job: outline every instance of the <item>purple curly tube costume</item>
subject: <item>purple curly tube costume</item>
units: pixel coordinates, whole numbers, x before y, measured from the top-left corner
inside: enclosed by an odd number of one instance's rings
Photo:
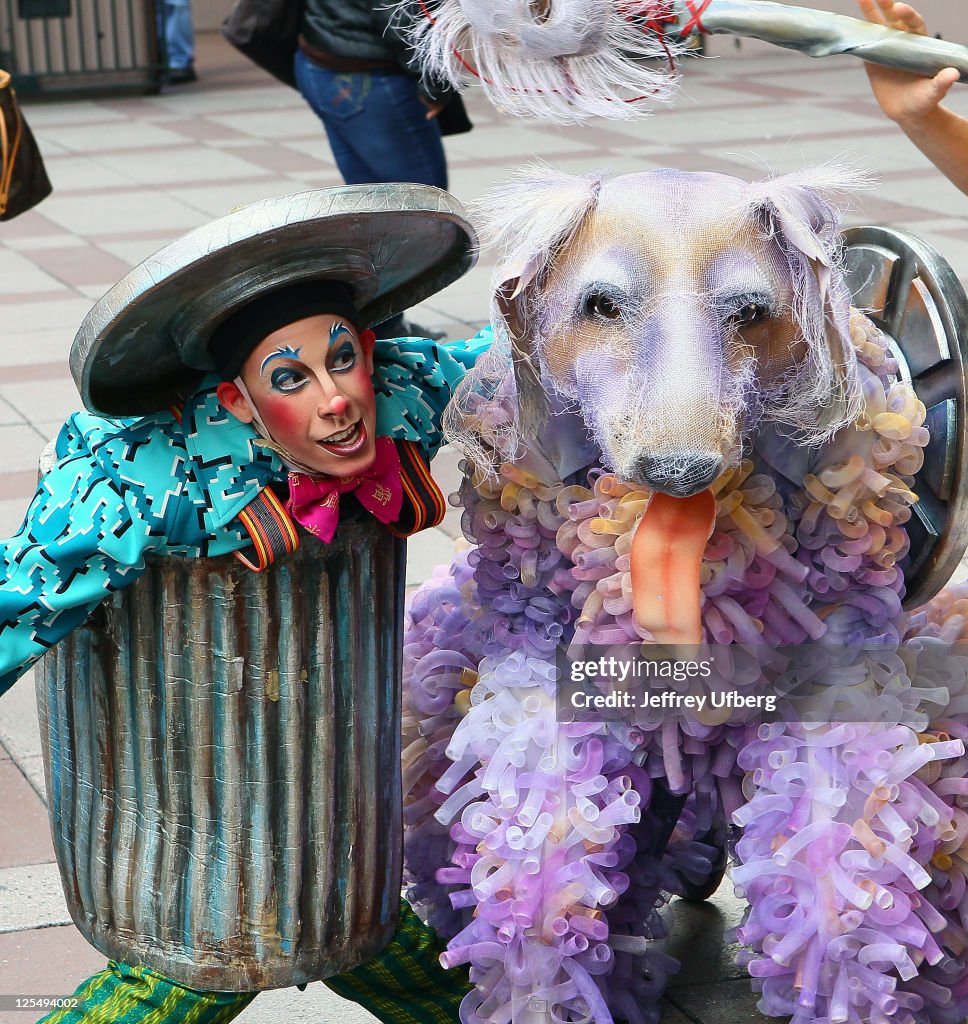
[[[906,385],[889,383],[896,368],[880,335],[861,314],[851,315],[851,336],[861,367],[865,407],[859,419],[832,444],[823,464],[794,487],[753,461],[727,472],[714,483],[717,519],[701,568],[702,620],[707,643],[738,644],[728,672],[732,687],[753,694],[764,685],[757,649],[819,640],[854,653],[826,660],[825,722],[749,724],[727,708],[683,720],[639,710],[621,721],[561,722],[556,715],[555,651],[561,644],[629,645],[651,639],[634,621],[629,563],[632,535],[650,496],[594,466],[568,481],[547,482],[522,459],[493,477],[469,467],[460,496],[465,534],[475,544],[414,595],[405,655],[405,775],[406,866],[412,901],[449,940],[446,966],[469,962],[476,987],[461,1007],[464,1024],[511,1021],[657,1022],[659,997],[677,962],[649,947],[665,931],[658,909],[674,894],[709,877],[718,850],[702,842],[726,818],[741,828],[731,879],[751,906],[738,933],[762,1013],[827,1024],[959,1021],[968,1013],[968,760],[965,755],[968,670],[960,658],[945,662],[947,675],[928,687],[915,665],[918,650],[968,635],[968,592],[949,591],[912,616],[900,610],[912,483],[928,439],[923,407]],[[493,401],[482,415],[481,433],[502,427]],[[898,654],[900,640],[924,638]],[[669,795],[681,797],[669,821]]]

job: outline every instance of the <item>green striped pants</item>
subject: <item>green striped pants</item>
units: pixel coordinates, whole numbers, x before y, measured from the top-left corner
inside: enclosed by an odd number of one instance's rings
[[[443,948],[433,931],[422,923],[406,901],[402,901],[399,925],[389,944],[374,959],[328,979],[324,982],[339,995],[358,1003],[386,1024],[457,1024],[459,1004],[470,986],[466,969],[443,970],[437,959]],[[255,997],[255,993],[218,993],[197,991],[180,985],[145,967],[130,967],[111,960],[107,969],[90,978],[76,991],[77,1007],[58,1010],[44,1018],[40,1024],[220,1024],[234,1019]]]

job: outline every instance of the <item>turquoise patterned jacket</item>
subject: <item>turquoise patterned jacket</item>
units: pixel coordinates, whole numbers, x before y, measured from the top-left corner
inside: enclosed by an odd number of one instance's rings
[[[109,593],[133,583],[143,571],[147,552],[202,557],[219,555],[243,548],[251,542],[235,517],[268,483],[285,480],[288,474],[278,455],[261,444],[253,428],[233,418],[216,399],[216,379],[210,376],[186,402],[179,419],[171,410],[136,419],[109,419],[82,412],[70,417],[56,440],[57,463],[42,479],[19,533],[0,544],[0,695],[42,654],[80,624]],[[378,434],[418,443],[429,461],[442,444],[441,415],[455,387],[492,341],[487,328],[471,341],[445,345],[414,339],[376,343],[374,380]]]

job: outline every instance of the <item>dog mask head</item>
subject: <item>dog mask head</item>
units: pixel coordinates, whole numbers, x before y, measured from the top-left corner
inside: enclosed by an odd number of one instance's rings
[[[605,465],[623,478],[678,497],[696,493],[741,458],[746,437],[758,422],[771,421],[803,444],[819,444],[855,416],[859,398],[855,362],[848,332],[849,296],[837,265],[838,216],[821,194],[851,183],[849,173],[824,169],[752,184],[728,176],[663,170],[606,180],[601,176],[573,177],[536,167],[485,198],[479,210],[500,253],[492,315],[497,328],[510,342],[517,398],[517,425],[521,437],[535,436],[548,414],[548,395],[572,405],[594,438]]]

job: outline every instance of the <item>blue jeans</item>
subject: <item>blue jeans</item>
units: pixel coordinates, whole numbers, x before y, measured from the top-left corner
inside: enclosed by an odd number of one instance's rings
[[[163,29],[168,67],[180,69],[192,66],[194,58],[194,33],[190,0],[163,0],[161,7]]]
[[[333,72],[313,63],[301,51],[297,51],[295,62],[296,81],[300,92],[323,123],[338,168],[346,184],[393,182],[412,182],[447,188],[447,170],[438,123],[426,119],[427,110],[419,98],[416,78],[397,71]]]

